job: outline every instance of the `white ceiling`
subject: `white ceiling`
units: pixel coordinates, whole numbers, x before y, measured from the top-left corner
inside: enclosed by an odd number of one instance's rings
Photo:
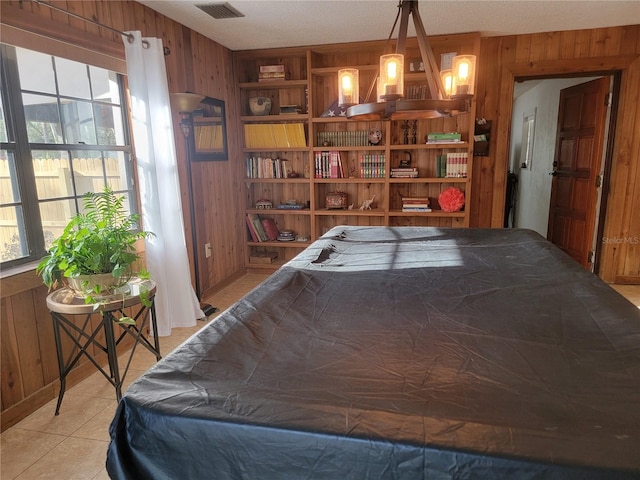
[[[241,18],[213,19],[194,5],[224,3],[224,0],[137,0],[141,3],[185,25],[234,51],[238,50],[312,45],[387,39],[397,12],[397,2],[393,0],[227,0],[231,6],[246,16]],[[480,32],[484,36],[493,36],[640,24],[640,0],[425,0],[419,2],[419,12],[428,35]],[[414,36],[414,26],[410,25],[409,36]]]

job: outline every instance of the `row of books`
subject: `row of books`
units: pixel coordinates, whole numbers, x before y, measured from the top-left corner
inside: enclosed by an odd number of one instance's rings
[[[418,178],[418,171],[417,167],[398,167],[396,168],[391,168],[390,173],[391,178]]]
[[[245,141],[246,148],[302,148],[306,147],[306,137],[303,123],[268,123],[264,124],[258,123],[248,123],[244,125]]]
[[[315,169],[314,172],[315,178],[330,178],[334,179],[339,178],[344,178],[344,171],[339,151],[323,151],[321,152],[316,152],[314,158],[314,165]]]
[[[460,132],[431,132],[427,134],[426,143],[459,143],[462,141]]]
[[[386,174],[386,170],[385,165],[386,165],[385,154],[364,154],[361,156],[360,167],[360,178],[385,178]]]
[[[287,178],[292,171],[291,163],[287,160],[276,158],[254,157],[250,157],[246,159],[246,178]]]
[[[269,217],[261,218],[258,214],[246,213],[246,220],[247,226],[252,242],[259,242],[276,241],[279,235],[279,231],[274,219]]]
[[[428,87],[425,83],[421,85],[409,85],[405,87],[404,98],[410,100],[419,99],[423,100],[428,98],[429,94]]]
[[[341,147],[342,146],[365,146],[369,145],[369,130],[359,130],[357,131],[348,131],[326,132],[317,132],[316,139],[316,146],[324,146],[324,145]]]
[[[436,157],[437,167],[437,177],[442,178],[467,178],[468,156],[467,152],[450,152],[445,155],[439,155]]]
[[[402,212],[413,212],[417,213],[424,212],[431,212],[430,203],[429,197],[402,197]]]

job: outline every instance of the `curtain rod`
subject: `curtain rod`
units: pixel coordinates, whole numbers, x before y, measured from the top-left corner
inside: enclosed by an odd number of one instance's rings
[[[75,18],[77,18],[89,23],[105,28],[113,32],[118,33],[126,37],[130,43],[133,41],[134,37],[132,34],[124,32],[107,25],[98,22],[92,19],[79,15],[75,13],[56,6],[46,2],[42,0],[31,0],[35,3],[39,5],[43,5],[54,10],[64,13]],[[147,48],[149,47],[149,42],[142,40],[143,46]],[[169,52],[166,46],[164,52],[166,56]],[[24,0],[20,0],[21,5]]]

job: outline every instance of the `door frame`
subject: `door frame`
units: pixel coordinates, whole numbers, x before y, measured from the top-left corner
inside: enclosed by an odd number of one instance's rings
[[[516,80],[527,80],[551,78],[590,76],[613,76],[614,80],[613,98],[615,102],[612,106],[611,122],[607,142],[607,150],[605,162],[607,176],[603,180],[603,188],[608,189],[611,178],[612,162],[612,155],[616,140],[618,112],[617,108],[624,73],[638,58],[634,55],[576,59],[569,61],[559,61],[521,62],[502,65],[500,69],[500,92],[498,102],[500,115],[496,145],[496,151],[506,152],[501,163],[496,163],[494,173],[494,192],[501,191],[500,195],[494,194],[492,200],[492,212],[491,227],[496,228],[502,227],[504,220],[504,209],[508,163],[509,165],[510,137],[513,109],[513,93]],[[606,196],[601,204],[601,212],[599,226],[604,227],[607,211]],[[598,262],[596,274],[600,273],[601,263]],[[602,236],[598,242],[602,247]]]

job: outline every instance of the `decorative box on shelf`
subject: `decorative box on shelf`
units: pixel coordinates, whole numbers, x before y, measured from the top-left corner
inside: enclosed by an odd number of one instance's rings
[[[278,258],[278,253],[273,251],[260,251],[251,253],[250,258],[250,263],[257,264],[270,264]]]
[[[289,74],[287,70],[285,65],[263,65],[259,67],[259,74],[258,78],[259,82],[264,82],[282,80],[289,80]]]
[[[325,201],[325,205],[327,209],[345,209],[348,207],[348,203],[347,194],[344,192],[330,192],[326,194]]]

